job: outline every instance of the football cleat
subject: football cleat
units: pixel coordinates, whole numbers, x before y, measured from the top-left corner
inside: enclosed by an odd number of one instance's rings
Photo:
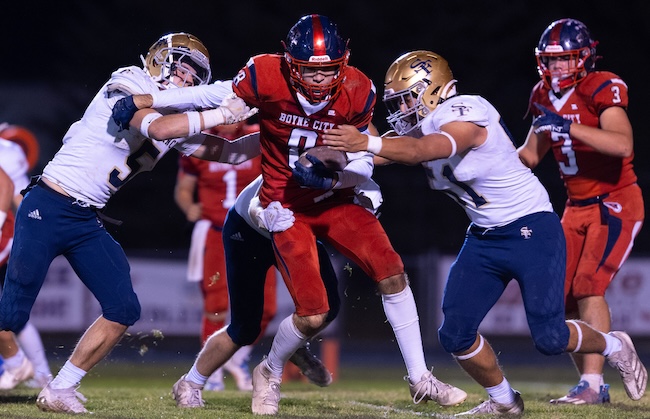
[[[627,333],[620,331],[613,331],[608,334],[615,337],[622,341],[622,349],[606,357],[609,365],[618,370],[624,385],[628,397],[633,400],[639,400],[643,395],[646,389],[647,383],[647,371],[639,358],[633,343],[631,339]]]
[[[568,394],[560,398],[550,400],[550,403],[555,404],[571,404],[575,405],[592,404],[597,404],[610,403],[609,386],[608,384],[601,386],[599,392],[597,392],[590,387],[587,381],[582,380],[570,390]]]
[[[77,391],[78,386],[61,389],[54,389],[48,384],[38,395],[36,403],[40,410],[48,412],[54,412],[76,414],[90,413],[83,404],[87,401],[83,395]]]
[[[437,379],[430,371],[422,375],[421,380],[415,383],[411,382],[408,376],[403,378],[409,383],[409,390],[415,404],[425,403],[429,400],[434,401],[442,406],[453,406],[461,403],[467,398],[467,393],[460,389],[445,383]]]
[[[456,414],[455,416],[464,416],[487,415],[513,417],[518,417],[522,415],[524,411],[524,403],[519,392],[515,391],[515,399],[513,403],[507,404],[498,403],[491,398],[470,410]]]
[[[254,368],[252,381],[253,385],[252,405],[251,405],[253,414],[258,415],[273,415],[278,414],[280,398],[281,398],[280,391],[281,378],[273,377],[266,364],[266,360],[264,360]]]
[[[202,398],[202,393],[200,385],[186,380],[186,375],[183,375],[173,386],[172,391],[172,395],[178,407],[185,408],[193,408],[204,407],[204,401]]]
[[[19,384],[33,377],[34,375],[34,369],[32,363],[25,357],[22,361],[21,365],[11,370],[8,369],[6,363],[4,366],[4,372],[0,376],[0,390],[10,390],[14,388]]]
[[[332,382],[332,375],[330,372],[318,357],[311,352],[309,342],[306,342],[304,346],[298,348],[289,360],[291,362],[299,368],[301,372],[311,383],[321,387],[329,386]]]

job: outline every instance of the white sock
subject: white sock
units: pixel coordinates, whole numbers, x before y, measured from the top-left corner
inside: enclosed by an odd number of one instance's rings
[[[73,387],[78,385],[87,372],[75,366],[68,359],[55,378],[51,381],[50,386],[54,389],[60,389]]]
[[[18,348],[18,352],[13,356],[7,358],[3,358],[4,362],[4,368],[7,370],[15,370],[21,366],[26,356],[22,349],[23,348]]]
[[[585,381],[589,383],[590,388],[598,392],[600,391],[600,387],[604,384],[603,374],[583,374],[579,377],[581,381]]]
[[[186,375],[185,380],[192,382],[201,386],[204,386],[206,382],[208,379],[208,377],[201,374],[200,374],[196,368],[196,364],[194,364]],[[221,369],[220,368],[216,371],[220,371]]]
[[[26,356],[32,362],[36,376],[47,376],[52,374],[47,360],[45,350],[39,333],[31,321],[28,321],[22,331],[17,335],[17,339]]]
[[[293,321],[293,313],[283,320],[279,326],[266,361],[272,375],[275,377],[281,378],[283,372],[283,368],[285,364],[296,350],[303,345],[307,338],[298,330]]]
[[[603,356],[607,356],[613,353],[621,350],[622,346],[622,342],[617,338],[609,334],[604,333],[600,332],[604,336],[606,343],[606,347],[602,354]]]
[[[491,387],[486,387],[486,390],[490,397],[498,403],[503,404],[512,404],[515,400],[515,394],[510,385],[507,379],[504,377],[503,381],[499,384],[495,386]]]
[[[407,369],[409,378],[412,384],[416,383],[421,380],[422,375],[428,372],[424,355],[418,314],[411,288],[407,285],[405,289],[398,293],[394,294],[382,294],[382,302],[386,316],[393,330]]]

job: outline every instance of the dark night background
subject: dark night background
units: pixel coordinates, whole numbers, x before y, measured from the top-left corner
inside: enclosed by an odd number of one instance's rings
[[[650,172],[646,97],[650,91],[647,81],[650,3],[644,0],[619,2],[601,1],[534,2],[530,1],[408,1],[383,3],[366,1],[180,1],[61,1],[49,3],[26,1],[3,4],[2,44],[3,60],[0,81],[0,120],[27,126],[38,135],[42,151],[38,173],[56,151],[68,126],[81,116],[88,103],[113,70],[123,66],[140,64],[139,58],[157,38],[168,32],[187,31],[199,37],[210,50],[214,79],[230,79],[245,63],[249,56],[264,52],[280,52],[280,41],[301,15],[312,13],[326,14],[337,23],[343,35],[350,38],[351,64],[359,68],[374,81],[381,96],[385,71],[394,59],[408,50],[428,49],[439,53],[449,61],[462,93],[480,93],[498,108],[513,135],[522,143],[531,121],[525,116],[530,89],[538,81],[533,50],[543,30],[553,20],[569,16],[584,21],[600,44],[598,68],[614,71],[628,84],[630,100],[629,115],[635,132],[636,170],[646,198],[650,189]],[[385,199],[381,219],[397,250],[406,256],[432,249],[445,253],[455,253],[461,245],[467,222],[464,212],[450,199],[428,189],[421,167],[394,166],[378,168],[374,177],[382,187]],[[185,257],[191,229],[172,200],[177,154],[169,153],[151,173],[142,174],[124,187],[108,204],[106,214],[125,221],[121,227],[110,230],[128,252],[144,252],[160,256]],[[565,196],[555,163],[549,155],[536,172],[549,190],[557,212],[562,212]],[[650,235],[646,226],[638,238],[633,255],[646,255],[650,250]],[[382,132],[388,129],[383,105],[379,99],[374,122]]]

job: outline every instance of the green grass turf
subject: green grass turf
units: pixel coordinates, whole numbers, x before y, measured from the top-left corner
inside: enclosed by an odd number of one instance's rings
[[[453,364],[438,366],[434,372],[439,378],[466,390],[470,396],[461,406],[442,408],[432,403],[415,406],[409,396],[408,388],[402,378],[404,370],[398,367],[378,365],[374,367],[342,366],[339,378],[328,388],[323,389],[300,381],[283,382],[279,418],[411,418],[422,417],[449,418],[478,404],[486,398],[485,391],[468,378]],[[178,409],[170,394],[171,386],[189,367],[189,363],[175,364],[163,363],[103,362],[84,379],[79,390],[89,399],[85,406],[93,413],[92,418],[216,418],[233,419],[254,417],[250,412],[250,393],[236,392],[234,382],[228,377],[226,381],[226,390],[222,392],[204,392],[206,407],[202,409]],[[547,403],[550,398],[562,396],[576,381],[575,372],[565,367],[552,367],[543,365],[532,367],[515,367],[505,368],[511,384],[521,392],[526,404],[525,418],[650,418],[650,397],[646,396],[636,403],[628,399],[617,375],[612,369],[606,371],[606,380],[611,386],[612,403],[604,406],[554,406]],[[0,418],[61,418],[67,415],[40,412],[35,405],[36,390],[18,388],[10,392],[0,393]]]

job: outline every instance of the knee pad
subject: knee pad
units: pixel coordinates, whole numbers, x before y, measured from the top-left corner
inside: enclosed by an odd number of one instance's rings
[[[120,301],[119,304],[104,308],[103,307],[102,313],[103,317],[107,319],[127,326],[131,326],[139,320],[141,313],[141,306],[134,292],[130,298],[126,298]]]
[[[443,349],[448,353],[455,353],[462,352],[470,348],[474,343],[476,339],[476,332],[462,330],[459,324],[450,324],[445,318],[445,320],[438,331],[439,341]]]
[[[531,333],[536,349],[541,353],[545,355],[556,355],[564,353],[568,344],[569,338],[569,330],[566,326],[559,328],[552,327],[549,325],[544,325],[544,327],[539,327],[531,328]]]
[[[259,324],[255,326],[235,325],[232,322],[227,328],[227,332],[230,337],[234,343],[240,346],[245,346],[253,344],[258,338],[261,332],[261,328]]]

